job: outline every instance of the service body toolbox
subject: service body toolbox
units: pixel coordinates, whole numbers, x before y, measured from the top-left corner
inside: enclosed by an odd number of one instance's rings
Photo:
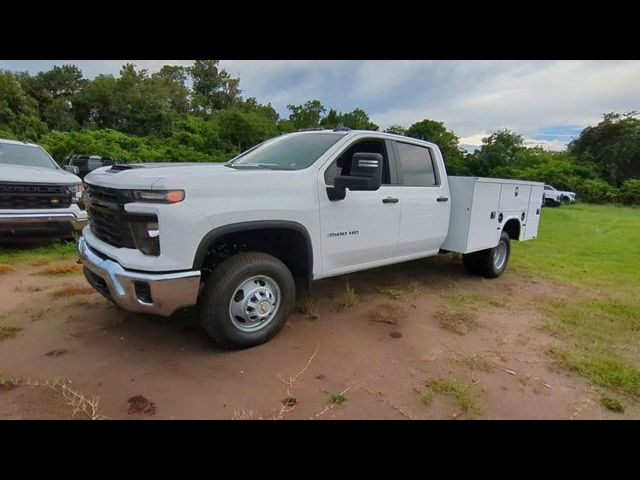
[[[539,182],[475,177],[449,176],[449,183],[452,202],[448,235],[442,247],[443,250],[464,253],[469,253],[489,248],[496,245],[502,230],[512,225],[517,229],[516,236],[520,241],[536,238],[541,213],[544,184]]]

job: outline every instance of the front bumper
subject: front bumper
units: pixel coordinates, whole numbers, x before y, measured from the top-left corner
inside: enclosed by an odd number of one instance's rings
[[[0,213],[0,229],[18,233],[22,231],[32,231],[37,230],[41,231],[52,230],[59,230],[69,225],[75,231],[79,231],[86,225],[88,221],[86,212],[77,208],[77,212],[72,210],[66,211],[21,212],[14,211],[10,213]]]
[[[169,316],[180,308],[194,306],[197,302],[201,275],[201,271],[192,271],[172,273],[152,274],[128,270],[124,269],[120,264],[103,256],[89,246],[84,237],[80,237],[78,248],[86,277],[90,284],[104,296],[126,310],[135,312]]]

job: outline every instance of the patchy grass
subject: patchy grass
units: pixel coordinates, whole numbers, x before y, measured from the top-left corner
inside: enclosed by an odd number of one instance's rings
[[[618,299],[585,300],[574,302],[565,302],[544,298],[537,301],[537,307],[548,317],[544,328],[558,338],[564,340],[565,348],[552,348],[548,352],[557,363],[587,378],[598,385],[608,388],[615,392],[626,394],[640,399],[640,371],[629,358],[629,352],[640,339],[640,301],[628,299],[626,303]]]
[[[640,400],[640,370],[631,365],[625,360],[615,355],[594,353],[582,350],[572,350],[556,348],[551,348],[548,352],[557,362],[567,368],[576,372],[601,386],[609,388],[613,391],[630,395]]]
[[[439,326],[444,329],[449,330],[460,335],[465,335],[471,331],[476,329],[479,325],[477,321],[477,316],[475,312],[461,311],[454,308],[443,308],[436,312],[436,317],[439,321]]]
[[[15,247],[3,246],[0,252],[0,263],[7,264],[20,262],[45,263],[52,260],[65,259],[72,258],[77,255],[77,248],[75,242],[57,242],[45,246],[29,247],[31,246]]]
[[[627,303],[618,299],[584,300],[576,302],[568,302],[544,297],[539,299],[535,303],[538,309],[544,313],[548,319],[545,325],[545,329],[555,336],[577,343],[582,347],[594,350],[609,350],[616,344],[629,342],[634,343],[640,339],[640,302]]]
[[[52,265],[47,267],[33,274],[36,275],[57,276],[80,272],[82,269],[81,265],[74,263],[64,263],[66,264]]]
[[[346,402],[347,401],[347,397],[343,394],[339,393],[335,394],[332,394],[329,399],[329,404],[338,406]]]
[[[507,306],[506,301],[494,297],[486,294],[462,291],[450,293],[442,295],[444,301],[441,307],[436,313],[441,328],[447,329],[460,335],[464,335],[478,327],[477,316],[477,312],[482,308],[489,306],[503,308]]]
[[[345,287],[343,299],[339,306],[341,310],[352,307],[356,303],[357,299],[357,295],[355,289],[351,286],[348,277],[345,284]]]
[[[86,295],[96,293],[92,287],[86,286],[80,286],[68,285],[60,288],[51,293],[51,298],[63,298],[78,295]]]
[[[499,299],[487,294],[477,292],[459,291],[442,296],[447,300],[448,303],[457,305],[461,308],[466,308],[474,310],[478,310],[483,307],[492,306],[502,308],[507,306],[507,302],[503,299]]]
[[[478,395],[472,385],[466,381],[454,378],[444,377],[438,379],[427,381],[426,384],[427,389],[422,395],[422,399],[424,403],[429,404],[432,400],[434,394],[440,394],[452,397],[463,414],[469,419],[480,412],[478,404]],[[426,403],[425,399],[429,400]]]
[[[10,273],[14,271],[14,269],[9,265],[2,263],[0,263],[0,275]]]
[[[495,365],[492,361],[483,356],[478,354],[464,356],[456,358],[456,362],[474,372],[490,373],[494,371]]]
[[[625,409],[623,404],[618,400],[607,397],[603,397],[599,400],[601,405],[609,410],[613,411],[617,413],[624,413]]]
[[[3,340],[14,338],[19,332],[23,330],[24,329],[20,327],[6,326],[0,326],[0,341]]]
[[[368,321],[375,323],[379,323],[391,325],[398,325],[400,321],[405,315],[404,309],[388,304],[381,304],[376,306],[374,310],[370,311],[367,315]]]
[[[42,309],[31,312],[30,318],[32,322],[38,321],[43,319],[44,315],[52,312],[52,308],[44,308],[46,309]]]
[[[543,208],[538,237],[535,241],[513,242],[510,268],[529,275],[540,276],[556,280],[617,290],[625,290],[636,295],[640,295],[640,244],[640,208],[607,205],[579,204],[560,208]]]
[[[320,318],[319,310],[316,301],[309,296],[305,296],[296,302],[296,312],[303,315],[307,318],[314,320]]]
[[[411,282],[403,287],[397,286],[394,288],[380,288],[378,292],[389,297],[390,298],[396,300],[406,300],[412,298],[414,298],[419,295],[421,291],[421,285],[417,282]]]

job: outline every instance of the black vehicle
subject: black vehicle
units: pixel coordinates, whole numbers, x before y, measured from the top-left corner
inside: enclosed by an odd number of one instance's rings
[[[62,166],[66,170],[76,174],[82,179],[90,172],[98,168],[105,166],[112,166],[116,164],[117,160],[113,158],[94,155],[69,155],[63,162]]]

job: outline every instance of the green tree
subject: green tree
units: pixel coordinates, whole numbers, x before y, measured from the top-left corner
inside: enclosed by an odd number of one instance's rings
[[[222,141],[226,142],[228,148],[237,149],[237,152],[241,152],[275,135],[276,133],[276,125],[259,113],[253,112],[246,112],[239,108],[231,108],[220,111],[215,117],[219,125],[220,131],[220,137]]]
[[[226,70],[219,68],[219,60],[196,60],[192,66],[187,68],[192,80],[192,89],[193,105],[196,111],[208,116],[216,111],[231,107],[240,100],[239,79],[231,76]]]
[[[188,76],[188,71],[186,67],[174,65],[164,65],[159,72],[154,73],[151,77],[152,79],[160,82],[162,88],[167,90],[163,93],[169,102],[171,110],[177,113],[188,113],[190,109],[189,94],[189,90],[186,84]]]
[[[406,130],[406,128],[402,126],[397,124],[393,124],[385,130],[385,132],[400,135],[406,135],[407,128]]]
[[[290,104],[286,107],[290,110],[289,120],[295,129],[312,128],[316,128],[320,126],[320,122],[323,114],[326,110],[319,100],[311,100],[302,105],[296,105]]]
[[[579,137],[569,144],[569,151],[575,155],[582,163],[594,163],[600,176],[614,186],[619,186],[628,178],[640,178],[640,119],[636,118],[639,112],[630,112],[625,114],[611,113],[605,114],[603,120],[595,126],[586,127],[581,133]]]
[[[81,71],[75,65],[65,65],[61,66],[54,66],[50,71],[40,72],[35,76],[31,76],[25,73],[19,78],[26,92],[37,101],[41,119],[45,121],[50,129],[59,130],[70,130],[78,127],[74,116],[72,99],[81,91],[86,82],[83,78]]]
[[[343,126],[353,129],[366,130],[370,130],[377,131],[379,127],[371,121],[367,113],[363,110],[359,108],[355,108],[352,112],[346,113],[341,115],[341,122]]]
[[[271,103],[264,105],[259,103],[253,96],[236,104],[240,109],[247,112],[254,112],[259,114],[266,118],[269,122],[277,123],[279,120],[279,115],[272,106]]]
[[[12,137],[28,140],[36,140],[47,131],[47,125],[43,122],[39,118],[37,101],[27,94],[23,88],[16,75],[11,72],[0,70],[0,130],[10,132]]]
[[[109,75],[100,75],[93,80],[75,98],[74,106],[79,123],[86,127],[107,128],[118,130],[127,133],[142,135],[165,135],[170,132],[174,118],[174,102],[176,98],[176,85],[159,76],[149,77],[147,70],[137,70],[133,64],[126,64],[121,70],[119,79]]]
[[[516,133],[508,129],[501,129],[482,139],[482,144],[481,148],[468,156],[468,168],[474,175],[483,176],[491,176],[496,168],[514,166],[516,163],[517,155],[524,148],[523,137]]]
[[[465,159],[465,153],[459,146],[459,139],[453,132],[445,127],[443,122],[439,122],[434,120],[426,119],[412,125],[405,131],[404,135],[415,138],[431,142],[437,144],[441,151],[446,165],[448,174],[455,175],[467,174],[467,169]]]

